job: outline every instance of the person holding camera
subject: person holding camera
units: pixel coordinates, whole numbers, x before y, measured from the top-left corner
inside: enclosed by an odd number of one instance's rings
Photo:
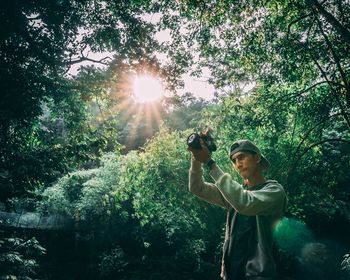
[[[192,155],[192,160],[189,172],[189,191],[203,200],[227,209],[227,217],[225,239],[223,249],[221,276],[224,280],[250,279],[259,280],[277,279],[276,267],[273,255],[273,229],[283,214],[287,203],[287,199],[284,189],[277,181],[265,179],[263,172],[270,167],[270,163],[262,154],[258,147],[252,142],[248,140],[239,140],[233,143],[230,149],[229,156],[234,168],[243,179],[243,185],[233,180],[230,175],[222,171],[212,158],[212,152],[217,149],[212,139],[207,132],[200,135],[193,135],[188,138],[188,148]],[[203,167],[208,170],[215,183],[203,182]]]

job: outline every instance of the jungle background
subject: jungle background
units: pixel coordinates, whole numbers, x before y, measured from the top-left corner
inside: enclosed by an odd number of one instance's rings
[[[276,228],[276,257],[280,275],[287,279],[349,279],[350,275],[350,172],[350,20],[350,2],[338,0],[267,1],[137,0],[106,1],[98,0],[15,0],[0,2],[0,196],[2,217],[19,214],[35,213],[41,217],[61,216],[68,226],[57,229],[11,226],[5,217],[0,219],[0,279],[219,279],[222,243],[224,235],[225,211],[201,201],[188,192],[188,172],[191,155],[187,152],[186,139],[189,134],[210,125],[219,149],[213,155],[219,166],[239,181],[227,157],[228,147],[237,138],[249,138],[258,145],[272,164],[266,177],[277,179],[284,187],[290,200],[286,216]],[[132,97],[131,78],[141,74],[154,75],[163,82],[169,95],[150,105],[136,103]],[[209,101],[194,97],[191,93],[177,94],[183,86],[182,76],[185,72],[199,78],[205,73],[210,73],[206,80],[215,87],[215,98]],[[70,68],[83,62],[92,63],[81,67],[75,76],[70,74]],[[171,39],[161,42],[156,39],[158,32],[167,32]],[[106,52],[110,54],[97,60],[92,54]]]

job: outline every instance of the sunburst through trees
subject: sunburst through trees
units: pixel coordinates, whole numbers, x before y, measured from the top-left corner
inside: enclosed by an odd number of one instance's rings
[[[114,93],[118,100],[116,111],[120,114],[122,122],[124,126],[120,127],[121,142],[124,143],[126,150],[134,149],[142,146],[147,139],[153,136],[158,129],[161,122],[164,109],[162,105],[162,101],[164,96],[164,90],[161,81],[152,75],[150,74],[135,75],[134,73],[124,73],[123,77],[118,77],[122,82],[115,85]]]

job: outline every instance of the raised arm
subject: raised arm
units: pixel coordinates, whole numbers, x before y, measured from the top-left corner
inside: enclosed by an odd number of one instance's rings
[[[198,197],[210,203],[217,205],[221,207],[226,208],[231,207],[224,198],[222,194],[215,185],[210,183],[204,182],[203,173],[203,169],[200,162],[192,158],[191,167],[189,173],[189,191]]]
[[[263,188],[256,190],[245,190],[242,186],[232,179],[230,175],[221,171],[218,167],[216,167],[209,173],[215,181],[218,189],[221,193],[224,199],[234,208],[239,212],[245,215],[281,215],[283,212],[287,202],[286,195],[282,186],[275,181],[267,181],[267,184]]]

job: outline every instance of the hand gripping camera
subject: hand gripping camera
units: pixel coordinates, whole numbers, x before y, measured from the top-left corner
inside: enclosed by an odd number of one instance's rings
[[[204,133],[199,134],[197,133],[193,133],[189,135],[187,139],[187,145],[192,148],[195,149],[202,149],[200,142],[200,139],[202,139],[205,144],[210,152],[213,152],[217,150],[216,143],[215,145],[214,139],[209,133],[203,134]]]

